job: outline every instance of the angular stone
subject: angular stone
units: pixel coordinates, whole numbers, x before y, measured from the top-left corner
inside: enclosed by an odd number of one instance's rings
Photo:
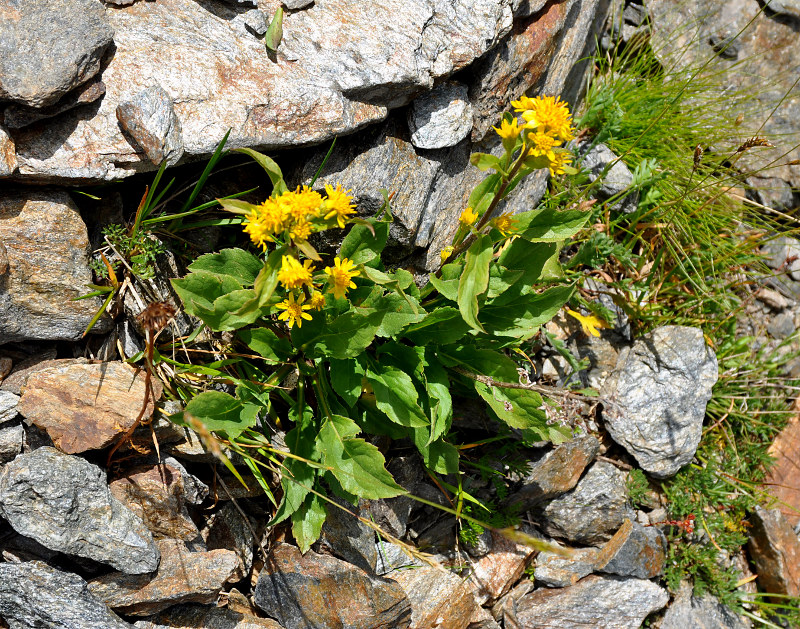
[[[422,565],[415,559],[409,556],[399,545],[382,540],[376,542],[376,549],[377,559],[375,573],[382,576],[395,570],[406,567]]]
[[[746,178],[746,183],[748,187],[748,196],[763,205],[776,210],[784,212],[792,210],[795,206],[793,191],[790,185],[782,179],[771,177],[761,177],[754,176]]]
[[[0,428],[0,464],[6,463],[12,460],[22,451],[24,436],[24,429],[22,425]]]
[[[0,124],[0,177],[8,176],[14,173],[17,168],[17,164],[15,143],[4,126]]]
[[[770,447],[769,454],[775,459],[774,463],[769,469],[767,477],[764,482],[764,489],[777,501],[775,508],[779,509],[790,526],[795,527],[800,523],[800,415],[795,415],[781,432]]]
[[[495,531],[491,531],[492,548],[490,552],[479,560],[471,564],[469,583],[474,589],[473,595],[478,604],[482,606],[499,598],[507,592],[521,577],[534,551],[529,547],[507,539]]]
[[[229,579],[233,583],[249,576],[252,569],[255,539],[252,530],[252,525],[249,526],[242,515],[233,503],[227,501],[213,516],[206,531],[204,531],[204,536],[208,550],[221,549],[231,550],[236,553],[237,565]]]
[[[0,424],[13,420],[18,415],[17,407],[20,397],[14,394],[6,391],[0,391]]]
[[[399,584],[405,592],[411,605],[411,625],[405,625],[413,629],[421,629],[431,627],[439,629],[465,629],[479,606],[473,598],[469,585],[460,577],[441,568],[426,566],[409,570],[400,570],[390,575]]]
[[[90,592],[85,581],[77,575],[55,569],[40,561],[22,563],[0,563],[0,617],[6,620],[13,629],[41,627],[80,629],[130,629],[131,625],[123,621],[100,600]]]
[[[800,541],[778,509],[768,510],[757,506],[754,513],[751,517],[748,547],[750,556],[755,566],[759,584],[765,592],[795,596],[800,595]]]
[[[608,540],[621,525],[626,517],[633,518],[633,514],[627,504],[627,495],[626,474],[609,463],[602,461],[593,464],[571,491],[536,509],[542,530],[549,535],[582,544],[594,544]]]
[[[291,10],[295,10],[302,9],[311,5],[314,3],[314,0],[283,0],[282,3],[287,9]]]
[[[717,359],[712,349],[707,346],[701,329],[681,326],[663,326],[652,331],[621,352],[614,371],[604,384],[602,393],[609,402],[603,414],[605,425],[611,437],[631,454],[643,469],[656,478],[668,478],[693,459],[701,437],[705,408],[718,377]]]
[[[165,537],[189,541],[196,539],[199,535],[199,530],[190,517],[185,506],[185,490],[181,471],[171,466],[166,464],[139,467],[124,471],[124,476],[115,480],[109,484],[110,494],[143,520],[156,539]]]
[[[369,517],[383,530],[398,538],[403,538],[406,533],[411,512],[417,503],[407,496],[399,496],[395,498],[372,500],[368,502]],[[418,458],[413,456],[405,456],[403,457],[396,457],[388,464],[387,468],[397,482],[411,494],[416,494],[419,480],[424,473]]]
[[[105,94],[105,85],[99,77],[95,78],[80,86],[70,92],[53,105],[39,108],[13,104],[5,108],[4,115],[4,120],[7,127],[11,129],[18,129],[32,124],[41,120],[54,117],[79,106],[95,102]]]
[[[49,339],[78,340],[102,303],[97,299],[70,301],[88,292],[86,285],[93,280],[88,264],[89,243],[86,228],[75,205],[66,192],[38,189],[28,189],[20,192],[0,194],[0,258],[7,261],[0,269],[0,342]],[[100,321],[96,331],[108,329],[108,318]]]
[[[663,574],[667,548],[667,541],[662,531],[656,527],[645,527],[638,523],[626,520],[621,528],[599,553],[595,568],[599,571],[620,576],[629,576],[644,579],[650,579]]]
[[[266,15],[258,9],[252,9],[242,14],[240,18],[242,23],[251,33],[259,37],[265,35],[268,28],[268,21]]]
[[[254,600],[257,606],[284,626],[299,629],[334,626],[356,626],[362,629],[403,629],[409,626],[411,619],[411,607],[401,587],[392,580],[373,576],[341,560],[309,551],[303,556],[296,547],[281,543],[273,549],[258,579],[254,593]]]
[[[0,514],[18,533],[33,538],[47,548],[108,564],[117,569],[134,574],[155,571],[159,561],[159,553],[150,533],[138,517],[112,497],[107,486],[105,473],[98,467],[79,457],[64,454],[52,447],[42,447],[30,453],[20,455],[0,469]]]
[[[88,80],[100,70],[101,59],[111,43],[114,32],[106,20],[102,5],[94,0],[50,0],[46,2],[20,2],[15,0],[3,8],[0,23],[0,100],[10,100],[36,107],[51,105],[72,89]]]
[[[584,548],[582,549],[571,549],[571,557],[566,557],[547,551],[542,552],[536,555],[534,577],[536,582],[552,588],[561,588],[574,585],[582,578],[594,572],[598,554],[598,548]]]
[[[356,516],[368,516],[367,512],[360,509],[354,510],[353,506],[340,501],[341,505],[346,508],[347,512],[331,506],[322,529],[320,541],[321,547],[338,557],[370,573],[375,571],[378,560],[375,539],[375,531],[358,520]]]
[[[523,481],[523,487],[510,496],[505,503],[518,512],[523,512],[542,502],[556,497],[574,488],[586,467],[595,459],[600,447],[599,441],[591,435],[585,435],[571,440],[555,447],[538,460],[532,463]]]
[[[0,357],[0,383],[8,376],[11,371],[13,367],[13,362],[11,358],[5,357]]]
[[[714,596],[707,594],[700,598],[693,596],[693,586],[687,582],[683,582],[676,596],[667,609],[660,624],[658,629],[684,629],[688,628],[709,629],[750,629],[751,624],[720,603]]]
[[[640,626],[647,615],[663,608],[669,600],[669,594],[662,588],[648,580],[612,576],[604,577],[592,575],[586,577],[573,586],[561,589],[539,589],[520,598],[516,603],[516,619],[520,626],[529,629],[556,627],[560,629],[583,629],[587,627],[602,627],[606,629],[629,629]]]
[[[794,281],[800,281],[800,241],[794,238],[787,236],[782,236],[769,240],[762,248],[765,264],[771,268],[788,274]]]
[[[158,612],[178,603],[214,603],[223,585],[238,565],[235,553],[224,550],[216,550],[208,552],[189,552],[182,541],[164,539],[157,542],[162,557],[156,574],[131,575],[117,572],[104,575],[89,581],[89,590],[115,611],[129,615],[143,616]]]
[[[25,389],[18,405],[19,412],[40,429],[45,430],[59,449],[69,454],[104,448],[125,433],[136,421],[145,400],[145,373],[121,362],[70,365],[37,371],[28,377]],[[153,410],[152,396],[148,402],[142,419],[149,418]],[[152,387],[157,398],[161,396],[161,384],[154,377]]]
[[[606,200],[624,192],[633,184],[633,175],[625,163],[604,144],[600,143],[591,148],[584,156],[580,164],[581,167],[588,170],[589,179],[593,182],[600,178],[601,182],[599,186],[592,188],[592,192],[601,200]],[[611,209],[628,213],[635,211],[638,203],[638,192],[633,192],[622,199],[616,200]],[[609,171],[605,169],[610,165]]]
[[[783,15],[795,19],[800,19],[800,2],[797,0],[769,0],[765,4],[767,5],[769,10],[774,12],[779,15]]]
[[[440,85],[415,99],[408,111],[408,123],[411,134],[411,142],[415,147],[425,149],[438,149],[454,146],[470,134],[472,127],[472,107],[468,100],[467,86],[459,83],[449,82]]]
[[[116,109],[116,116],[121,126],[135,141],[138,146],[142,148],[150,161],[157,166],[166,161],[169,167],[179,161],[184,152],[180,123],[174,111],[172,97],[159,85],[154,85],[121,102]]]
[[[200,628],[219,629],[283,629],[278,623],[270,619],[237,612],[227,609],[194,605],[179,605],[157,615],[154,619],[146,621],[138,621],[133,625],[137,629],[196,629]]]

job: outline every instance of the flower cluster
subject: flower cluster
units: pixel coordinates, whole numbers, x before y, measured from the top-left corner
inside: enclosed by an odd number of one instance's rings
[[[312,233],[335,227],[343,228],[347,219],[355,213],[352,196],[339,185],[335,186],[325,185],[325,196],[305,186],[271,197],[250,211],[244,220],[244,230],[255,244],[266,250],[269,243],[279,240],[304,243]]]

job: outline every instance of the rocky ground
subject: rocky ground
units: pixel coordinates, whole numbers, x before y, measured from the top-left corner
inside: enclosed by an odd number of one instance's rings
[[[659,628],[752,626],[711,596],[695,597],[688,582],[671,594],[662,583],[668,552],[666,531],[682,528],[688,542],[703,535],[696,521],[670,523],[664,495],[652,487],[631,504],[631,470],[641,470],[657,482],[692,462],[703,432],[705,411],[718,375],[718,359],[698,328],[667,325],[635,339],[621,310],[617,326],[594,339],[569,317],[556,317],[547,330],[590,364],[578,376],[601,393],[602,411],[583,399],[564,404],[578,430],[570,442],[524,449],[524,466],[506,462],[507,488],[475,475],[469,491],[522,514],[515,535],[486,530],[460,536],[454,517],[404,497],[361,503],[355,515],[331,508],[320,541],[303,556],[282,527],[265,527],[275,510],[240,459],[232,458],[249,485],[245,489],[191,431],[165,419],[178,410],[155,383],[157,403],[144,406],[146,421],[107,465],[109,451],[135,424],[146,398],[145,374],[124,362],[144,347],[134,320],[148,296],[178,302],[165,280],[183,273],[172,253],[159,256],[157,275],[98,320],[87,339],[81,336],[101,304],[97,299],[74,301],[93,280],[89,253],[101,244],[101,228],[132,215],[143,189],[139,173],[208,158],[229,128],[228,147],[258,147],[276,152],[294,185],[310,181],[326,153],[317,144],[342,134],[319,182],[340,182],[357,192],[360,212],[379,207],[382,187],[394,192],[393,254],[422,273],[436,266],[470,192],[483,175],[468,165],[470,152],[499,149],[489,130],[511,99],[526,93],[563,94],[575,104],[581,95],[586,64],[574,64],[593,50],[595,32],[606,47],[650,33],[657,39],[678,11],[673,2],[615,5],[611,11],[604,0],[415,0],[411,1],[287,0],[283,42],[275,60],[266,54],[262,35],[280,3],[269,0],[60,0],[29,4],[0,1],[0,460],[0,622],[14,628],[309,628],[313,627],[473,629],[555,627],[639,628],[649,616]],[[800,421],[794,420],[775,441],[776,464],[769,479],[781,508],[756,510],[750,523],[749,555],[724,559],[769,592],[800,596],[800,480],[796,460]],[[787,236],[763,249],[775,276],[756,288],[741,327],[766,346],[793,337],[800,322],[800,241]],[[798,9],[789,0],[756,17],[756,33],[719,56],[745,89],[759,72],[795,70]],[[788,212],[797,206],[798,167],[790,166],[752,183],[751,197],[770,211]],[[403,488],[438,505],[447,502],[415,456],[398,450],[387,465]],[[784,100],[782,78],[758,103],[763,110],[780,107],[764,134],[797,134],[796,91]],[[516,213],[538,203],[547,181],[533,177],[509,197],[506,209]],[[633,174],[619,161],[595,191],[600,202],[631,186]],[[568,366],[556,353],[535,356],[541,378],[560,384]],[[481,409],[463,408],[454,427],[489,436]],[[616,157],[601,144],[583,159],[594,178]],[[247,169],[212,184],[211,197],[246,188]],[[409,546],[429,553],[434,562],[382,538],[356,514]],[[615,303],[603,284],[589,279],[585,288],[609,308]],[[200,252],[218,245],[219,231],[208,230],[190,245]],[[524,536],[552,542],[565,552],[535,552]],[[743,0],[730,10],[740,19],[759,11],[755,1]],[[711,32],[698,40],[716,48],[729,34]],[[782,57],[754,54],[778,40]],[[175,332],[186,335],[193,326],[178,316]],[[637,202],[632,194],[615,211],[631,211]],[[705,13],[699,0],[690,11]]]

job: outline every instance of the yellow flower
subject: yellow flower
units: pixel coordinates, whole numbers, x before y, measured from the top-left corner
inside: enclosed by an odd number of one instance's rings
[[[355,208],[352,202],[353,197],[348,193],[352,192],[343,190],[340,184],[336,184],[336,189],[329,185],[324,186],[327,197],[324,202],[324,206],[327,211],[324,217],[326,221],[335,217],[340,228],[344,228],[346,219],[351,215],[355,213]]]
[[[535,100],[527,96],[523,95],[519,100],[515,101],[511,101],[511,105],[514,107],[516,112],[522,112],[528,110],[533,109],[535,104]]]
[[[252,210],[245,219],[243,229],[250,237],[252,242],[266,250],[267,246],[267,242],[273,242],[272,232],[261,219],[258,210]]]
[[[273,236],[283,231],[285,216],[282,208],[276,200],[270,198],[249,213],[244,222],[244,231],[250,235],[252,241],[266,249],[266,243],[273,241]]]
[[[348,288],[356,288],[356,285],[350,280],[361,273],[357,270],[353,271],[354,263],[346,258],[340,260],[338,256],[334,258],[335,267],[326,267],[324,271],[329,275],[332,283],[331,288],[335,298],[339,299],[345,296]]]
[[[278,271],[277,278],[287,290],[295,290],[305,285],[310,287],[312,284],[312,273],[315,267],[311,267],[311,261],[307,260],[302,265],[296,257],[283,255],[282,260],[281,269]]]
[[[521,129],[516,118],[513,118],[511,122],[509,122],[505,119],[502,120],[500,128],[493,127],[499,136],[504,140],[516,140],[520,133]]]
[[[440,253],[441,261],[443,263],[451,256],[454,250],[454,246],[447,246],[442,249]]]
[[[320,291],[314,290],[311,294],[309,302],[311,309],[316,310],[321,310],[325,305],[325,300],[324,296]]]
[[[581,314],[570,309],[566,309],[567,313],[579,321],[585,334],[599,337],[600,335],[598,328],[610,328],[609,324],[595,315],[591,314],[587,316]]]
[[[542,132],[535,132],[527,134],[531,147],[528,155],[535,157],[544,156],[548,157],[551,161],[555,161],[555,154],[553,148],[562,143],[556,137]]]
[[[297,221],[307,220],[318,216],[320,208],[322,204],[322,197],[319,193],[312,190],[307,186],[299,187],[293,192],[286,192],[281,196],[281,200],[285,203],[287,214]]]
[[[279,233],[284,230],[286,216],[283,209],[276,199],[270,198],[258,206],[259,215],[265,226],[275,234]]]
[[[514,222],[513,218],[510,213],[504,213],[494,218],[492,221],[493,226],[501,232],[505,237],[513,230],[514,226]]]
[[[290,294],[287,299],[275,306],[280,309],[285,311],[277,317],[281,320],[287,321],[290,328],[296,324],[299,329],[302,325],[302,319],[311,320],[312,316],[304,311],[311,309],[311,305],[303,303],[305,298],[302,294],[296,302],[295,295]]]
[[[564,166],[568,166],[572,161],[572,155],[567,152],[564,151],[560,152],[556,152],[554,156],[556,158],[551,161],[549,168],[551,176],[554,176],[564,174]]]
[[[554,134],[564,141],[572,140],[574,136],[571,124],[571,115],[567,104],[554,97],[539,97],[530,100],[529,105],[522,113],[522,118],[527,122],[526,127],[537,130],[546,134]]]
[[[463,225],[468,227],[472,225],[478,218],[477,213],[475,213],[471,207],[466,207],[459,217],[459,222]]]
[[[295,221],[289,229],[289,234],[292,239],[298,241],[306,241],[312,231],[312,225],[304,218],[300,218]]]

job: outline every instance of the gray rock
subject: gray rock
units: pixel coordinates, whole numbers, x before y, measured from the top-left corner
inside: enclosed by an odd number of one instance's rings
[[[547,0],[511,0],[511,5],[515,18],[526,17],[538,12],[547,4]]]
[[[621,350],[616,368],[604,385],[602,393],[610,403],[604,413],[604,421],[611,437],[631,454],[643,469],[656,478],[666,478],[673,475],[693,458],[701,437],[705,408],[718,377],[717,359],[713,351],[706,344],[702,330],[683,326],[662,326],[636,341],[632,347]]]
[[[71,300],[89,291],[85,286],[93,280],[88,264],[89,243],[86,228],[77,208],[66,192],[41,189],[28,190],[0,195],[0,257],[7,260],[5,268],[0,267],[0,343],[31,339],[49,339],[78,340],[102,303],[99,299]],[[94,331],[105,331],[109,328],[110,319],[103,317]]]
[[[756,299],[763,303],[773,310],[779,312],[788,308],[790,304],[786,297],[779,292],[768,288],[761,288],[755,294]]]
[[[233,503],[227,502],[215,513],[210,521],[204,536],[208,550],[222,549],[234,551],[237,559],[236,567],[228,580],[233,583],[249,576],[252,569],[255,539],[252,530],[252,523],[249,527],[242,515]]]
[[[258,9],[252,9],[236,17],[248,30],[255,35],[259,37],[265,35],[268,28],[268,22],[267,17],[263,12]]]
[[[541,552],[536,556],[534,574],[535,581],[548,587],[559,588],[568,587],[575,584],[581,579],[594,572],[598,552],[597,548],[585,548],[583,549],[572,549],[572,557],[566,557],[547,551]]]
[[[637,4],[626,4],[622,14],[622,17],[625,22],[634,26],[641,26],[647,18],[647,11],[644,6]]]
[[[629,576],[644,579],[650,579],[662,574],[666,557],[667,545],[666,537],[658,527],[645,527],[635,521],[630,527],[626,527],[622,538],[614,544],[614,548],[609,561],[597,569],[603,572],[623,576]]]
[[[283,0],[282,3],[287,9],[292,10],[296,10],[305,8],[313,4],[315,0]]]
[[[764,591],[792,596],[800,596],[800,541],[790,525],[779,509],[767,509],[757,506],[749,521],[749,533],[748,552],[757,572],[759,585]]]
[[[795,206],[794,195],[791,186],[785,181],[780,178],[751,176],[745,180],[748,187],[747,192],[748,197],[763,205],[778,211],[784,212],[792,210]]]
[[[554,498],[574,488],[586,467],[595,459],[600,447],[599,441],[591,435],[584,435],[557,446],[539,459],[529,463],[530,467],[523,481],[523,487],[509,497],[506,503],[518,512],[523,512],[546,500]]]
[[[604,144],[600,143],[591,148],[582,159],[581,167],[588,170],[589,179],[593,182],[600,178],[600,184],[592,190],[600,200],[606,200],[625,192],[633,184],[633,175],[627,165]],[[634,191],[623,198],[617,200],[610,208],[616,211],[621,211],[625,213],[632,213],[636,209],[638,202],[638,192]],[[603,173],[608,166],[611,165],[607,172]]]
[[[626,517],[635,517],[627,504],[627,495],[626,474],[608,462],[598,461],[591,466],[573,490],[536,509],[542,530],[549,535],[582,544],[595,544],[608,540],[621,525]]]
[[[138,0],[102,0],[107,4],[114,6],[124,7],[125,6],[129,6],[135,3]]]
[[[105,86],[100,77],[96,77],[71,91],[54,104],[49,106],[40,108],[16,104],[12,104],[5,108],[4,117],[6,126],[11,129],[19,129],[45,119],[54,117],[79,106],[95,102],[105,94]]]
[[[31,537],[47,548],[105,563],[125,572],[136,574],[154,571],[159,564],[159,553],[149,532],[141,520],[111,496],[107,486],[105,472],[80,457],[63,454],[54,448],[42,447],[30,453],[20,455],[0,471],[0,513],[18,533]]]
[[[385,541],[378,541],[376,544],[376,551],[377,559],[375,573],[380,576],[384,575],[398,569],[413,566],[417,566],[421,565],[418,561],[409,556],[399,545]]]
[[[40,561],[23,563],[0,563],[0,617],[7,621],[11,629],[25,629],[37,627],[80,629],[130,629],[131,625],[123,621],[100,600],[89,591],[86,582],[77,575],[55,569]]]
[[[790,336],[794,333],[796,328],[793,314],[790,312],[782,312],[768,319],[767,326],[767,330],[772,337],[778,339],[784,339]]]
[[[783,15],[795,19],[800,19],[800,2],[797,0],[768,0],[765,3],[769,10],[779,15]]]
[[[800,281],[800,241],[794,238],[787,236],[782,236],[769,240],[761,249],[764,256],[764,261],[766,265],[773,269],[787,272],[792,279],[796,281]]]
[[[102,5],[95,0],[56,0],[45,2],[22,2],[15,0],[6,6],[0,26],[0,100],[10,100],[36,107],[52,105],[67,92],[91,78],[99,71],[102,57],[111,43],[114,31],[106,21]]]
[[[472,107],[468,100],[467,85],[449,82],[441,85],[415,99],[408,111],[408,123],[411,134],[411,142],[415,147],[425,149],[438,149],[454,146],[469,135],[472,128]]]
[[[18,415],[17,407],[19,400],[19,396],[7,391],[0,391],[0,424],[13,420]]]
[[[0,178],[12,174],[17,170],[17,164],[15,143],[4,126],[0,124]]]
[[[210,629],[283,629],[278,623],[270,619],[257,617],[227,609],[188,604],[175,606],[159,614],[154,619],[134,622],[135,629],[197,629],[202,627]]]
[[[6,463],[12,460],[22,451],[24,438],[24,429],[22,425],[0,428],[0,464]]]
[[[414,500],[405,495],[394,498],[374,500],[369,501],[368,506],[369,516],[381,529],[398,538],[403,538],[406,533],[411,512],[416,504]],[[418,458],[413,456],[395,457],[388,465],[387,468],[397,482],[411,494],[417,494],[417,488],[421,477],[424,473]],[[383,543],[379,541],[378,546]]]
[[[377,553],[375,543],[375,531],[358,520],[356,515],[369,516],[367,512],[340,501],[347,511],[337,508],[332,505],[328,508],[328,514],[322,529],[320,541],[321,546],[336,556],[368,572],[374,572],[377,564]]]
[[[739,616],[723,605],[713,595],[707,594],[700,598],[693,596],[693,586],[687,582],[683,582],[676,596],[666,611],[658,629],[685,629],[689,627],[700,629],[748,629],[752,626],[749,621]]]
[[[583,629],[587,627],[601,627],[605,629],[632,629],[640,626],[648,615],[663,608],[669,600],[669,594],[662,588],[649,580],[611,576],[607,577],[592,575],[583,579],[573,586],[561,589],[539,589],[516,600],[515,613],[518,626],[528,629],[551,627],[562,629]]]
[[[466,627],[480,607],[473,595],[472,585],[458,575],[444,571],[439,567],[424,566],[416,569],[398,571],[390,576],[402,587],[411,605],[412,615],[412,627],[425,627],[447,629]]]
[[[171,166],[178,162],[183,154],[184,150],[180,123],[176,115],[170,95],[159,85],[154,85],[134,95],[117,105],[116,114],[121,126],[144,151],[151,162],[158,167],[164,160]]]

